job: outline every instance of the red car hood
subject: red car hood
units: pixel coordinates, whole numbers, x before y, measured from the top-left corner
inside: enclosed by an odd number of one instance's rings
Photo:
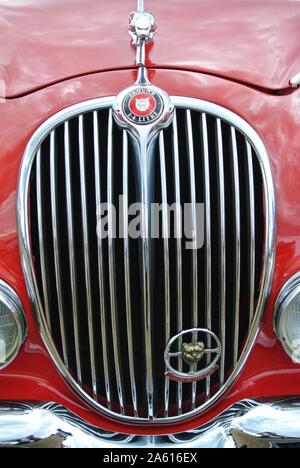
[[[154,67],[186,69],[213,74],[272,90],[288,88],[290,79],[300,71],[300,2],[283,0],[273,1],[255,1],[145,0],[146,8],[154,12],[159,28],[155,43],[149,55],[150,65]],[[0,79],[8,97],[16,97],[53,83],[76,76],[100,71],[134,67],[134,54],[129,45],[127,18],[136,5],[136,0],[0,0]]]

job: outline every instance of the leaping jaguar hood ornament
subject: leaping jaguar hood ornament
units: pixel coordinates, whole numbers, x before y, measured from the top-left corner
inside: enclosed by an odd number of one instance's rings
[[[167,93],[160,89],[150,83],[146,66],[146,46],[153,42],[157,29],[156,22],[152,14],[144,11],[144,1],[138,0],[137,11],[130,14],[129,21],[129,33],[132,39],[132,43],[136,49],[136,65],[138,69],[138,75],[137,80],[133,86],[127,88],[118,95],[113,106],[114,116],[116,121],[119,126],[125,129],[138,140],[141,148],[141,153],[147,152],[147,148],[162,129],[168,127],[172,121],[173,117],[174,107]]]

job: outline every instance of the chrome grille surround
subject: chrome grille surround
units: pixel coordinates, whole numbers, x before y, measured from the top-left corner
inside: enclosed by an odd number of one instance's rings
[[[230,111],[217,105],[196,99],[177,97],[171,98],[177,110],[186,109],[190,172],[194,163],[191,130],[190,112],[201,112],[201,124],[203,130],[207,127],[206,116],[213,116],[216,120],[218,138],[216,146],[219,157],[218,180],[220,194],[225,193],[223,166],[223,151],[222,122],[230,125],[233,153],[235,181],[236,221],[240,214],[237,200],[238,192],[236,131],[244,135],[247,147],[248,167],[251,172],[250,156],[253,151],[259,163],[263,186],[265,224],[263,262],[260,280],[259,299],[254,313],[254,278],[251,282],[252,302],[249,313],[251,327],[240,356],[235,343],[234,356],[236,365],[227,379],[225,375],[225,352],[221,363],[220,378],[221,388],[211,396],[209,378],[206,383],[206,401],[198,407],[196,403],[196,392],[194,384],[192,390],[192,408],[185,413],[183,409],[183,384],[177,385],[178,403],[177,414],[172,416],[168,415],[168,381],[165,390],[165,414],[160,417],[137,417],[135,378],[132,368],[130,374],[134,414],[128,416],[122,400],[122,376],[116,372],[117,391],[120,405],[118,412],[112,409],[111,390],[108,380],[109,368],[108,357],[103,353],[106,399],[105,405],[97,401],[97,380],[93,374],[95,354],[93,350],[93,316],[90,301],[88,234],[83,230],[85,249],[85,275],[87,295],[89,336],[92,377],[92,395],[88,394],[80,385],[81,377],[79,353],[80,343],[76,318],[77,305],[76,298],[72,296],[74,323],[74,332],[77,356],[77,380],[72,376],[67,364],[68,360],[67,350],[64,346],[64,323],[63,304],[58,304],[60,326],[65,357],[63,359],[52,339],[49,308],[44,294],[45,310],[43,305],[32,256],[29,197],[31,175],[35,159],[40,164],[40,146],[50,134],[50,168],[53,194],[55,191],[56,171],[53,146],[54,130],[63,123],[67,130],[68,120],[79,116],[79,156],[81,167],[81,199],[83,212],[86,216],[85,169],[83,122],[83,114],[93,112],[94,124],[99,110],[111,108],[115,98],[112,97],[85,102],[71,107],[58,113],[45,122],[36,132],[31,139],[24,154],[19,181],[18,208],[19,243],[24,273],[29,295],[37,318],[45,345],[61,373],[68,382],[92,407],[121,420],[139,423],[167,423],[180,421],[198,414],[207,409],[220,398],[236,379],[248,358],[256,339],[269,295],[272,282],[275,254],[276,215],[274,185],[268,156],[264,145],[254,129],[242,119]],[[225,342],[226,325],[225,306],[226,297],[225,230],[225,215],[224,196],[220,196],[220,224],[221,234],[220,251],[221,265],[220,274],[224,281],[220,281],[220,296],[221,306],[220,320],[221,342]],[[207,228],[206,237],[208,241],[205,246],[207,267],[206,272],[206,328],[210,328],[213,313],[210,300],[212,294],[210,276],[211,239]],[[182,252],[178,243],[177,248],[177,296],[178,306],[176,314],[179,331],[182,331],[182,295],[180,265]],[[236,222],[236,251],[235,278],[240,281],[240,264],[239,223]],[[177,131],[174,132],[174,174],[177,180],[180,176],[179,172]],[[56,253],[54,258],[56,282],[59,297],[60,275],[59,260],[59,250],[54,247]],[[208,149],[207,132],[204,132],[204,175],[208,174]],[[252,269],[255,261],[254,255],[255,227],[252,221],[250,244]],[[116,278],[116,273],[112,267],[109,279],[112,303],[114,302],[113,291]],[[160,137],[161,174],[165,173],[163,151],[163,133]],[[68,168],[68,131],[65,135],[66,174],[70,184]],[[115,363],[120,359],[117,336],[114,335],[114,355]],[[76,269],[72,268],[73,258],[70,253],[71,283],[76,284]],[[240,317],[239,310],[239,293],[237,287],[235,316],[237,324]],[[104,284],[103,271],[99,271],[99,290],[103,292]],[[210,203],[210,189],[206,183],[205,200],[208,207]],[[101,320],[107,320],[104,304],[100,304]],[[113,267],[115,253],[112,243],[110,247],[110,262]],[[74,235],[72,225],[69,225],[68,236],[71,246]],[[198,258],[194,257],[194,289],[197,283],[196,264]],[[57,229],[55,219],[51,218],[55,242]],[[123,151],[127,150],[127,136],[123,131]],[[43,284],[47,285],[47,271],[42,272]],[[126,303],[130,311],[130,295],[127,290]],[[176,184],[176,199],[180,198],[179,184]],[[99,155],[95,154],[96,174],[99,174],[97,163]],[[253,196],[254,187],[250,180],[249,193]],[[167,262],[168,247],[166,242],[164,248],[165,258]],[[164,299],[168,310],[169,298],[167,292]],[[66,185],[68,198],[70,196],[70,187],[67,180]],[[194,293],[193,302],[196,308],[198,297]],[[52,212],[56,211],[55,200],[52,200]],[[98,245],[99,260],[102,254],[101,245]],[[100,138],[95,130],[94,143]],[[42,197],[41,188],[37,183],[37,191]],[[172,129],[177,127],[178,123],[176,117]],[[165,278],[168,282],[168,271],[166,267]],[[102,332],[103,344],[107,339]],[[110,114],[109,125],[112,125],[111,110]],[[108,166],[108,173],[111,169],[112,160]],[[125,257],[125,269],[129,267]],[[191,183],[191,193],[195,189]],[[163,188],[163,198],[167,194]],[[44,244],[42,236],[40,242]]]

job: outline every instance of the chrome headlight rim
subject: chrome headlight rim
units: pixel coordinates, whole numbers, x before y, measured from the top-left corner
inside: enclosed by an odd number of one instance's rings
[[[20,348],[24,343],[27,336],[27,322],[26,318],[21,301],[16,293],[7,283],[0,279],[0,301],[9,311],[16,325],[17,335],[14,346],[9,354],[8,359],[4,363],[0,363],[0,372],[7,367],[15,360],[19,353]]]
[[[273,325],[275,333],[289,357],[292,358],[294,351],[293,347],[289,345],[289,344],[283,331],[287,328],[283,324],[284,318],[284,314],[286,311],[288,306],[294,301],[295,297],[300,296],[300,272],[298,272],[290,278],[284,285],[281,290],[279,294],[275,304]]]

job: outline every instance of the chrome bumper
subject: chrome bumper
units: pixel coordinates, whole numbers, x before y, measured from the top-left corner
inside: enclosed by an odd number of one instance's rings
[[[145,436],[127,435],[107,432],[85,422],[63,407],[52,403],[37,405],[6,403],[0,404],[0,447],[55,448],[144,448],[176,448],[185,449],[208,448],[238,448],[242,447],[255,448],[268,448],[284,446],[295,446],[300,448],[300,400],[295,399],[269,403],[263,403],[247,400],[235,405],[205,426],[185,433],[161,436]]]

